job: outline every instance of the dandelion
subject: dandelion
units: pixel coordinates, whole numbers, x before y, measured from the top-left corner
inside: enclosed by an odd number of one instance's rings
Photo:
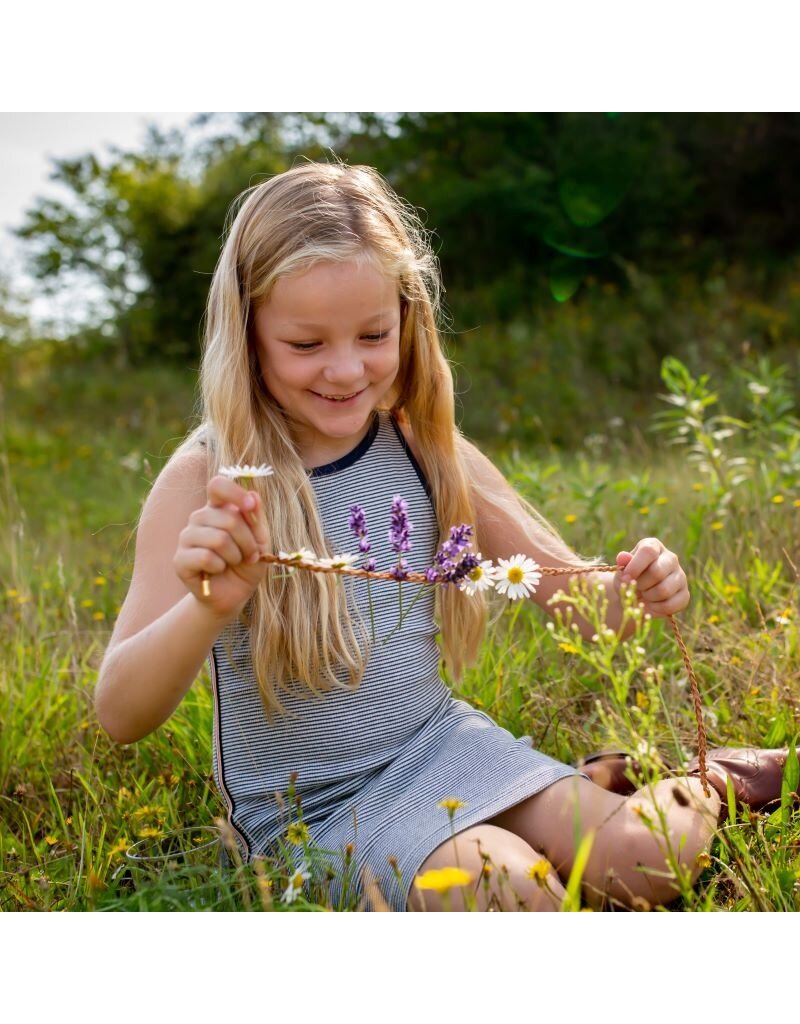
[[[493,564],[488,560],[478,562],[467,574],[460,584],[460,589],[464,591],[468,596],[473,596],[475,593],[490,589],[495,585],[490,573]],[[479,552],[476,557],[478,559],[482,558]]]
[[[564,522],[570,525],[575,523],[578,518],[576,514],[570,513],[564,516]]]
[[[800,499],[795,499],[793,502],[793,507],[798,508],[800,508]]]
[[[522,554],[517,554],[508,559],[498,559],[498,565],[492,570],[496,588],[501,594],[505,594],[510,600],[516,600],[533,594],[541,578],[538,563]]]
[[[343,553],[328,557],[324,557],[317,559],[317,565],[337,569],[345,568],[349,567],[357,560],[358,556],[350,553]]]
[[[704,484],[700,483],[694,483],[692,486],[692,490],[696,492],[700,492],[705,489]]]
[[[274,473],[273,468],[265,463],[258,466],[242,465],[237,465],[227,467],[222,467],[218,470],[219,474],[231,479],[250,479],[270,476]]]
[[[50,834],[45,837],[45,843],[49,846],[53,846],[58,843],[58,839]]]
[[[530,866],[526,873],[527,877],[532,880],[535,880],[540,887],[544,887],[552,870],[552,866],[546,859],[542,858]]]
[[[94,577],[93,584],[98,587],[105,586],[107,582],[106,578],[101,575]]]
[[[662,496],[655,499],[655,504],[658,506],[663,506],[668,504],[668,498]]]
[[[719,615],[713,614],[707,617],[707,623],[713,625],[719,623],[720,619]]]
[[[5,591],[7,597],[13,598],[18,596],[18,592],[15,588],[10,588]]]
[[[724,527],[724,522],[717,520],[710,524],[710,528],[715,531],[721,531]]]
[[[106,616],[104,612],[100,611],[93,612],[93,620],[98,621],[105,620]]]
[[[85,608],[89,608],[93,607],[94,603],[92,599],[83,599],[81,602],[81,607]]]
[[[650,511],[650,510],[649,506],[643,506],[638,509],[639,514],[643,516],[649,515]]]
[[[579,654],[579,649],[575,644],[562,642],[558,644],[559,648],[567,653],[572,654]]]
[[[282,897],[282,902],[289,904],[293,903],[300,893],[304,883],[311,877],[306,863],[304,860],[298,869],[293,873],[289,879],[287,887]]]
[[[300,846],[310,841],[310,833],[307,825],[303,822],[293,822],[288,826],[287,833],[287,838],[292,844]]]
[[[447,893],[451,888],[468,886],[473,881],[473,877],[469,872],[457,867],[450,867],[441,869],[432,869],[414,878],[414,885],[417,889],[433,891],[440,893]]]

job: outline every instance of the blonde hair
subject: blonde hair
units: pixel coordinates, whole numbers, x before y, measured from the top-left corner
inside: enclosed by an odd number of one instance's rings
[[[398,284],[402,310],[399,372],[386,404],[401,423],[411,427],[424,473],[430,485],[441,539],[454,524],[475,522],[460,434],[455,424],[452,373],[441,347],[437,326],[441,289],[438,263],[416,212],[401,200],[375,170],[364,166],[306,163],[248,189],[233,203],[226,225],[227,237],[212,280],[208,301],[200,378],[203,424],[185,440],[181,451],[205,436],[209,444],[209,475],[224,464],[270,462],[276,473],[267,481],[252,481],[261,493],[273,551],[294,551],[305,545],[321,555],[327,548],[311,482],[297,452],[281,408],[271,399],[262,379],[251,329],[254,310],[267,300],[276,281],[283,275],[305,271],[320,261],[343,261],[367,257]],[[270,572],[247,608],[252,663],[267,716],[282,709],[279,690],[307,693],[359,685],[368,654],[365,638],[347,607],[346,596],[333,575],[297,571],[291,578]],[[486,622],[486,609],[480,594],[469,600],[452,587],[437,588],[437,611],[446,661],[456,678],[478,651]]]

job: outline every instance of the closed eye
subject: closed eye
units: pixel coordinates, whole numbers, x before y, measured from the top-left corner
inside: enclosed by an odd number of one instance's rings
[[[379,341],[388,336],[389,331],[385,331],[377,334],[363,335],[364,340],[375,342]]]

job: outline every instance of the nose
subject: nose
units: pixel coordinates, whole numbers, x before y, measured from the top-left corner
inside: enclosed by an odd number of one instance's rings
[[[363,361],[355,351],[350,351],[337,354],[331,359],[323,372],[324,379],[332,384],[341,386],[345,384],[358,383],[363,380],[364,368]]]

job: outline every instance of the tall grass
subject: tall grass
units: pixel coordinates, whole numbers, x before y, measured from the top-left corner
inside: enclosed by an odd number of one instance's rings
[[[136,746],[116,747],[101,731],[92,712],[92,695],[102,652],[129,581],[136,516],[152,480],[186,428],[193,384],[190,374],[158,369],[120,374],[78,361],[65,366],[26,358],[14,363],[14,386],[5,390],[0,448],[0,619],[0,905],[5,910],[48,909],[319,910],[329,905],[329,885],[314,885],[288,903],[294,852],[314,858],[299,821],[282,857],[219,870],[215,864],[170,859],[155,877],[125,861],[127,847],[177,828],[211,824],[224,810],[211,779],[210,741],[212,710],[208,677],[203,673],[168,723]],[[611,557],[644,535],[656,535],[684,556],[694,599],[681,620],[701,684],[706,725],[712,744],[777,746],[796,739],[800,714],[798,575],[800,524],[800,460],[791,400],[765,414],[766,394],[736,376],[725,384],[742,389],[739,426],[712,421],[720,402],[693,409],[676,401],[660,435],[638,432],[630,442],[623,422],[606,425],[575,452],[506,453],[505,472],[582,553]],[[568,763],[593,750],[616,746],[639,754],[654,773],[680,766],[694,750],[695,727],[683,663],[664,623],[640,619],[634,641],[623,645],[599,631],[596,644],[582,642],[565,619],[548,625],[534,607],[520,604],[497,619],[478,663],[469,670],[455,691],[517,735],[530,735],[535,746]],[[800,908],[800,822],[788,798],[773,815],[744,814],[720,831],[698,886],[686,887],[676,909],[786,910]],[[775,367],[766,364],[754,380],[776,393]],[[335,910],[364,907],[351,886]],[[677,398],[700,379],[664,382]],[[587,615],[600,614],[588,592],[574,597]],[[379,908],[382,897],[371,888],[366,899]]]

